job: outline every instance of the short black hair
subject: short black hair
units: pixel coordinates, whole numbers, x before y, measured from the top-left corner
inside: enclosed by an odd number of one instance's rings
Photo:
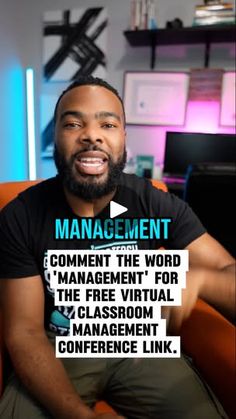
[[[78,78],[74,81],[63,91],[59,97],[55,106],[54,115],[54,125],[55,125],[57,117],[57,112],[59,104],[63,96],[69,91],[77,87],[88,85],[94,85],[103,87],[111,91],[119,100],[122,106],[123,113],[124,117],[124,125],[125,123],[125,113],[123,101],[118,92],[116,89],[103,79],[96,77],[91,76],[93,75],[83,75]]]

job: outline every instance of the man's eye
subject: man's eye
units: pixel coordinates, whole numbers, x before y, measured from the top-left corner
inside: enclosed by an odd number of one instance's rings
[[[102,127],[107,128],[114,128],[117,126],[115,124],[111,123],[104,123],[102,126]]]
[[[64,125],[65,128],[73,129],[74,128],[79,128],[81,127],[81,123],[75,122],[66,122]]]

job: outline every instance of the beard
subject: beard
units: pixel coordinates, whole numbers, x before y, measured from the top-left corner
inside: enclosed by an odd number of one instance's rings
[[[100,182],[96,175],[84,175],[80,174],[81,180],[76,179],[73,170],[74,161],[76,160],[78,153],[74,154],[67,162],[64,156],[58,149],[55,144],[54,151],[54,160],[58,173],[59,177],[62,181],[63,184],[69,192],[75,196],[83,199],[86,201],[91,201],[107,195],[115,190],[118,185],[120,178],[126,163],[127,155],[126,149],[124,149],[123,153],[116,162],[113,160],[112,156],[108,156],[108,173],[106,179]],[[89,146],[80,151],[102,151],[96,146]]]

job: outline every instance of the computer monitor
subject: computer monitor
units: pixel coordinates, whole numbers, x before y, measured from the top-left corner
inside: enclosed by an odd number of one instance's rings
[[[235,135],[231,134],[220,134],[198,133],[176,132],[167,132],[166,137],[165,152],[164,159],[163,176],[180,178],[184,178],[186,174],[188,166],[192,164],[207,162],[220,163],[228,163],[226,162],[234,163],[236,158],[236,146]]]

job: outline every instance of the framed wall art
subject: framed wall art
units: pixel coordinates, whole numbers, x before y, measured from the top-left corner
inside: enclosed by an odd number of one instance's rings
[[[71,81],[76,79],[79,75],[96,73],[97,76],[105,78],[106,74],[106,51],[107,27],[108,21],[106,8],[98,7],[91,8],[71,9],[45,12],[43,18],[43,69],[45,81]]]
[[[225,126],[230,126],[235,127],[236,125],[236,120],[235,99],[236,101],[235,92],[235,85],[236,81],[235,72],[225,72],[223,76],[222,84],[221,97],[221,104],[220,121],[220,125]]]
[[[124,104],[126,112],[127,123],[141,125],[184,125],[185,120],[186,108],[188,96],[189,82],[190,77],[188,73],[181,72],[126,72],[124,78]]]

